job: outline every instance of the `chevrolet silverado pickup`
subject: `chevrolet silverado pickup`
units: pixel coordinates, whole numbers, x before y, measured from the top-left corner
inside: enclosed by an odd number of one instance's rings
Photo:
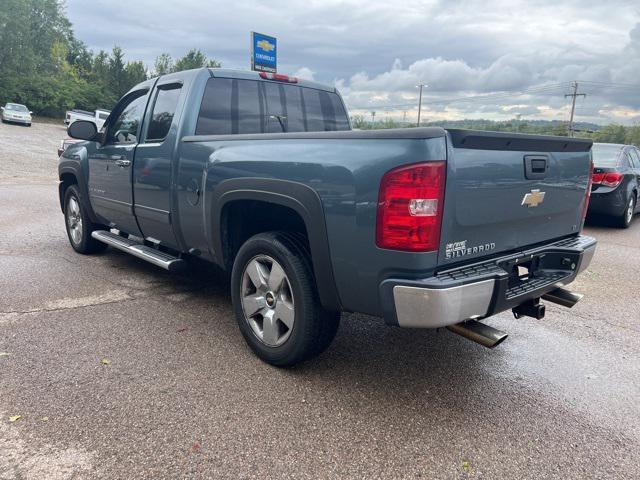
[[[100,131],[89,121],[76,121],[67,129],[70,136],[83,141],[68,147],[59,160],[59,198],[71,247],[81,254],[103,251],[108,245],[173,272],[187,268],[190,256],[210,261],[229,273],[233,310],[241,333],[256,355],[275,366],[289,366],[322,353],[334,338],[343,310],[382,316],[389,325],[411,328],[446,328],[490,348],[506,339],[506,334],[480,321],[508,309],[516,316],[544,317],[544,299],[571,308],[581,297],[565,288],[591,261],[597,241],[581,234],[591,188],[591,140],[434,128],[352,131],[344,103],[335,88],[279,74],[204,68],[165,75],[138,84],[119,101]]]

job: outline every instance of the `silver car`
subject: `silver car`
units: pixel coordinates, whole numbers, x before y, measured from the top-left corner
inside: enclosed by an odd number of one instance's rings
[[[25,105],[13,103],[7,103],[4,107],[0,107],[2,111],[1,118],[3,123],[8,123],[8,122],[24,124],[31,127],[32,119],[31,113]]]

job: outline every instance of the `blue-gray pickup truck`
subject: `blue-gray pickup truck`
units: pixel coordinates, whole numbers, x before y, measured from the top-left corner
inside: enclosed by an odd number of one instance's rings
[[[137,85],[120,100],[99,132],[93,122],[77,121],[67,129],[70,136],[83,141],[67,148],[59,162],[59,198],[72,248],[85,255],[112,246],[173,272],[186,268],[188,256],[211,261],[229,273],[233,307],[241,333],[253,351],[265,361],[278,366],[290,366],[323,352],[334,338],[343,310],[382,316],[389,325],[412,328],[446,328],[488,347],[497,346],[507,335],[479,321],[509,309],[516,316],[544,317],[544,299],[571,308],[581,296],[563,288],[590,264],[597,243],[581,233],[591,188],[591,141],[580,139],[432,128],[354,131],[337,89],[283,75],[220,69],[200,69],[164,75]]]

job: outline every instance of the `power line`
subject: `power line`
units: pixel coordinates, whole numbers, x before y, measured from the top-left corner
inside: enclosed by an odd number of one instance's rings
[[[640,84],[621,83],[617,82],[610,82],[594,81],[580,80],[576,80],[581,83],[592,84],[596,84],[604,86],[618,87],[623,88],[627,88],[627,87],[636,89],[640,88]]]

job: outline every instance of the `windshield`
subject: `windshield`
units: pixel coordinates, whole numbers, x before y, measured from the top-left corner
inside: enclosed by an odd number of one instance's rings
[[[606,168],[615,168],[618,164],[619,155],[622,149],[622,145],[604,144],[594,144],[592,148],[593,159],[595,167]]]
[[[17,111],[20,112],[28,112],[28,110],[25,105],[9,103],[5,106],[6,111],[7,110]]]

